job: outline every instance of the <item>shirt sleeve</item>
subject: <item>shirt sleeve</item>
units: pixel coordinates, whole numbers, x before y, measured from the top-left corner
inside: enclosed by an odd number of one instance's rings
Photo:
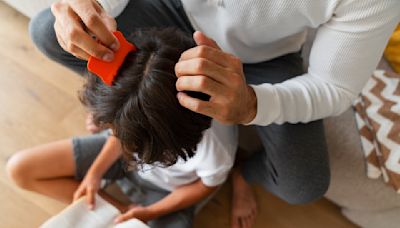
[[[125,8],[129,2],[129,0],[97,0],[97,1],[109,15],[115,18],[116,17],[120,15]]]
[[[318,29],[310,55],[310,65],[307,73],[278,84],[270,84],[252,85],[257,97],[257,113],[255,119],[248,124],[265,126],[274,123],[280,124],[286,122],[294,123],[307,122],[326,117],[340,114],[350,107],[352,102],[362,89],[376,67],[388,40],[396,25],[400,20],[400,0],[376,0],[372,1],[344,0],[338,4],[332,17]]]
[[[235,126],[228,126],[219,124],[214,122],[212,127],[204,134],[202,141],[198,146],[197,153],[201,150],[201,158],[199,159],[200,163],[196,166],[196,173],[202,181],[204,185],[211,187],[218,186],[225,182],[234,163],[236,150],[237,150],[237,130]]]

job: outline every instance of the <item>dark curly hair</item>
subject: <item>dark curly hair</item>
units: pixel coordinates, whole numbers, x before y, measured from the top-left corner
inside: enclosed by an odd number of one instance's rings
[[[168,166],[175,164],[179,157],[186,160],[194,155],[197,145],[201,139],[204,130],[210,127],[211,121],[209,117],[193,112],[181,106],[176,98],[177,92],[175,85],[177,80],[174,69],[180,57],[181,53],[195,45],[193,39],[187,34],[172,28],[165,29],[148,29],[135,32],[127,39],[138,47],[138,51],[130,53],[125,60],[116,77],[112,86],[108,86],[92,73],[88,73],[87,81],[79,95],[81,101],[92,114],[96,125],[111,125],[115,136],[120,139],[122,145],[124,157],[129,161],[135,161],[140,164],[158,164]],[[209,99],[207,95],[194,92],[187,92],[190,96],[205,100]]]

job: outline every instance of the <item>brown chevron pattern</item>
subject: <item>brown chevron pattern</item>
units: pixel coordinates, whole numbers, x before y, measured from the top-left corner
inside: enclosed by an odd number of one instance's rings
[[[376,179],[382,177],[385,182],[392,186],[400,194],[400,75],[392,72],[387,72],[380,70],[376,70],[366,84],[359,97],[355,102],[353,107],[355,111],[357,124],[360,134],[361,142],[366,160],[366,169],[368,177]]]

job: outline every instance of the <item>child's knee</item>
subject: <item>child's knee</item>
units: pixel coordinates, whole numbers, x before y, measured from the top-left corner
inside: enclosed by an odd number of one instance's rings
[[[31,176],[29,171],[28,164],[29,163],[26,159],[24,155],[24,153],[19,152],[15,154],[7,161],[6,167],[6,171],[9,178],[17,185],[22,188],[29,189],[33,180]]]

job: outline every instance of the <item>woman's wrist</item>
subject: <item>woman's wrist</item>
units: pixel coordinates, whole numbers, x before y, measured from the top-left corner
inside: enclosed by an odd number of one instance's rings
[[[251,86],[248,85],[247,87],[248,91],[248,99],[247,105],[248,107],[246,108],[247,112],[246,118],[242,121],[242,124],[247,124],[253,121],[255,118],[257,114],[257,98],[256,94],[254,90]]]

